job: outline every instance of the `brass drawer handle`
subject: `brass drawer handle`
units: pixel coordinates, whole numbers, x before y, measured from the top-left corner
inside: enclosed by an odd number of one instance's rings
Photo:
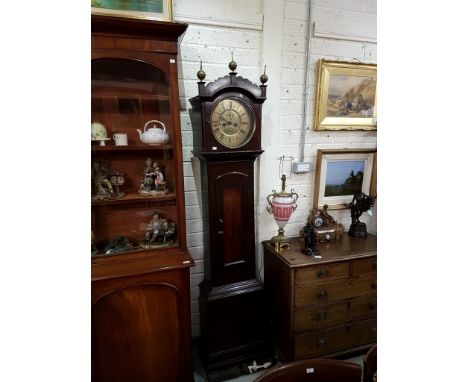
[[[326,290],[322,290],[318,293],[317,298],[320,299],[324,299],[328,296],[328,292]]]
[[[323,278],[328,277],[328,270],[326,269],[321,269],[317,274],[319,278]]]
[[[375,310],[377,306],[377,301],[374,301],[369,304],[369,309],[371,310]]]
[[[326,343],[326,340],[322,338],[323,339],[320,339],[317,343],[317,347],[321,348],[325,347]]]
[[[327,313],[325,312],[321,312],[317,314],[316,319],[318,321],[323,321],[327,319]]]

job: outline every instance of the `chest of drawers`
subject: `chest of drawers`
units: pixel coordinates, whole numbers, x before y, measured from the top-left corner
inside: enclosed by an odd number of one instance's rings
[[[288,361],[327,356],[335,356],[366,349],[377,341],[377,326],[376,322],[377,300],[377,238],[373,235],[368,235],[367,239],[353,238],[346,235],[339,240],[329,243],[318,245],[322,258],[318,259],[301,253],[303,243],[297,238],[292,239],[291,248],[277,251],[268,241],[263,242],[265,267],[264,286],[273,339],[282,358]]]

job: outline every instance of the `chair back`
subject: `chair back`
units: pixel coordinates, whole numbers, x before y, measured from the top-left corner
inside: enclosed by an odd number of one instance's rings
[[[288,363],[266,372],[253,382],[361,382],[362,374],[362,368],[358,365],[344,361],[325,359],[309,359]]]
[[[377,345],[374,345],[366,354],[364,358],[363,377],[363,382],[372,382],[377,381]]]

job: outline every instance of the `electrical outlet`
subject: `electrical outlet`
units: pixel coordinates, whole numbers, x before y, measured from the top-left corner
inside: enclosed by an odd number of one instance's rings
[[[306,173],[311,171],[312,167],[312,163],[308,162],[293,162],[293,173],[297,174],[302,173]]]

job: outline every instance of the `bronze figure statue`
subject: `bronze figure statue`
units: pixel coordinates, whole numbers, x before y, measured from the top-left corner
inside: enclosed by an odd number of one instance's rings
[[[367,237],[367,232],[366,223],[360,222],[359,217],[365,212],[371,209],[374,205],[375,197],[368,196],[362,192],[356,192],[353,197],[351,204],[350,202],[352,223],[348,232],[349,236],[365,238]]]
[[[305,248],[301,250],[305,255],[310,256],[319,256],[320,254],[316,247],[317,241],[315,230],[314,230],[312,225],[308,223],[303,227],[302,232],[302,236],[303,234]]]

